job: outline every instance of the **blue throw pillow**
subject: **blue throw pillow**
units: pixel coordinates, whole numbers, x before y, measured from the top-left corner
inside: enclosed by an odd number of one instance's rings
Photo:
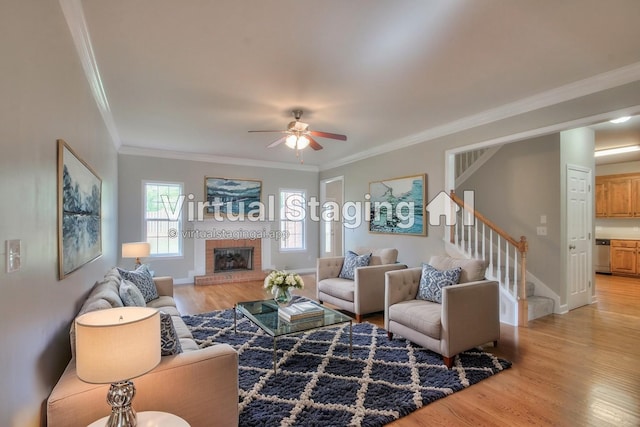
[[[122,279],[120,284],[119,291],[119,295],[125,307],[126,306],[132,306],[145,307],[146,305],[144,297],[139,289],[132,282],[128,280]]]
[[[143,296],[146,303],[159,297],[156,287],[150,272],[145,265],[142,265],[134,271],[129,271],[118,268],[119,273],[123,279],[131,281],[139,289]]]
[[[458,283],[462,269],[460,266],[450,270],[439,270],[426,263],[422,263],[422,273],[418,293],[416,298],[442,304],[442,287],[453,285]]]
[[[354,280],[355,276],[355,269],[359,267],[368,266],[372,255],[371,253],[362,255],[358,255],[352,251],[348,251],[345,257],[341,271],[339,275],[340,278]]]
[[[167,313],[160,311],[161,340],[161,356],[167,356],[174,355],[182,352],[182,348],[174,325],[170,315]]]

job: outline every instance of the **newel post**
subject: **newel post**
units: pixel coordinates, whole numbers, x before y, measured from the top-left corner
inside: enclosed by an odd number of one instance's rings
[[[521,265],[520,270],[520,276],[518,291],[518,326],[528,326],[528,304],[526,292],[526,257],[528,249],[528,243],[525,236],[521,236],[518,247],[520,254]]]

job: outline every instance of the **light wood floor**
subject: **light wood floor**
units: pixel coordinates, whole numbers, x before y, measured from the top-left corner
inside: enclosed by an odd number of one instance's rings
[[[561,426],[640,426],[640,280],[629,278],[597,275],[596,285],[598,302],[572,311],[563,315],[553,315],[530,322],[528,329],[501,325],[501,339],[497,348],[487,347],[488,351],[513,362],[513,367],[469,388],[437,401],[391,424],[395,427],[438,426],[518,426],[522,425]],[[176,285],[175,290],[176,301],[181,314],[192,314],[232,307],[236,301],[269,298],[259,282],[210,286]],[[314,276],[304,276],[305,288],[295,293],[313,298],[315,294]],[[383,314],[374,314],[363,319],[382,327]]]

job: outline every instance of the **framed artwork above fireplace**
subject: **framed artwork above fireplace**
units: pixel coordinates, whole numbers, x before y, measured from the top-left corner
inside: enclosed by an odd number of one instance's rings
[[[220,214],[226,216],[232,215],[237,217],[248,216],[259,216],[261,207],[261,195],[262,181],[258,180],[211,177],[205,177],[205,199],[209,204],[205,211],[209,215],[215,215]]]

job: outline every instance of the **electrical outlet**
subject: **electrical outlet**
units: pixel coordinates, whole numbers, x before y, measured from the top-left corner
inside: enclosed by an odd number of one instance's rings
[[[545,226],[541,226],[537,227],[537,235],[542,236],[546,236],[547,234],[547,227]]]

